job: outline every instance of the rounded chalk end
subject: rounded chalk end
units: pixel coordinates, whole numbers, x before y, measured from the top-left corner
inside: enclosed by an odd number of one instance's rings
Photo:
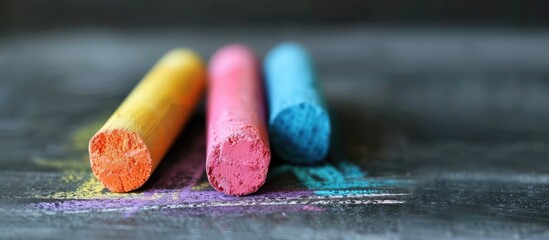
[[[278,154],[285,160],[290,161],[295,163],[308,164],[319,162],[327,156],[329,149],[331,130],[330,120],[326,111],[322,108],[316,105],[304,103],[299,103],[288,107],[279,112],[274,118],[269,125],[271,138],[273,147]]]
[[[208,155],[207,166],[207,176],[210,183],[215,189],[229,195],[241,196],[256,192],[266,181],[271,155],[268,145],[261,141],[259,136],[251,138],[246,136],[233,136],[214,148]]]
[[[158,67],[166,68],[185,69],[190,69],[194,71],[199,71],[201,75],[205,75],[201,72],[205,70],[204,64],[202,59],[198,53],[192,50],[184,48],[176,48],[171,50],[164,54],[164,55],[161,59],[157,64]]]
[[[264,68],[268,70],[272,68],[280,69],[280,68],[288,70],[288,67],[293,68],[297,66],[304,65],[309,65],[311,61],[309,52],[306,48],[299,44],[294,42],[285,42],[279,44],[271,49],[266,56],[264,62]]]
[[[308,54],[308,52],[305,47],[304,47],[300,44],[296,42],[284,42],[277,45],[270,51],[271,53],[288,52],[293,52],[301,54]]]
[[[112,129],[100,131],[89,141],[89,154],[92,171],[98,180],[110,191],[119,193],[132,191],[142,186],[148,179],[152,172],[152,161],[151,154],[143,139],[134,132],[124,129]]]

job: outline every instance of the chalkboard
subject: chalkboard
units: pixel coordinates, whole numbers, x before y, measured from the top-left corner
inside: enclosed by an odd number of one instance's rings
[[[87,238],[165,238],[216,239],[221,237],[239,239],[438,239],[549,239],[549,32],[532,30],[456,29],[364,28],[342,29],[248,29],[169,29],[155,30],[69,29],[7,35],[0,42],[0,238],[41,238],[64,239]],[[261,56],[271,47],[282,40],[295,40],[309,48],[314,57],[335,127],[330,157],[321,164],[309,166],[286,163],[274,156],[266,185],[257,193],[242,197],[226,196],[212,189],[205,178],[205,131],[203,106],[197,111],[151,179],[143,188],[128,194],[111,194],[91,175],[86,143],[142,76],[165,51],[180,46],[194,48],[206,58],[216,49],[231,41],[250,44]]]

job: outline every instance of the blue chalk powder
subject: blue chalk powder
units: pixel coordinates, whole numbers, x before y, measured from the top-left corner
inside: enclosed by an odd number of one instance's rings
[[[283,43],[272,49],[265,59],[264,65],[266,86],[269,106],[269,132],[274,150],[285,160],[297,163],[316,163],[325,158],[329,151],[331,128],[330,119],[322,96],[317,83],[310,56],[304,48],[294,43]]]

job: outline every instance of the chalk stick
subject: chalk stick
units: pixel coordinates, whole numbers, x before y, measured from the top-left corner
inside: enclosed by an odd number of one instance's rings
[[[190,50],[182,49],[175,49],[165,54],[134,89],[98,132],[93,136],[89,143],[89,154],[91,166],[94,174],[101,183],[112,192],[128,192],[138,188],[144,184],[158,165],[170,146],[198,103],[205,88],[205,68],[199,56]]]
[[[282,43],[271,50],[266,57],[264,63],[265,78],[269,108],[269,131],[274,151],[281,157],[286,160],[297,163],[316,163],[325,158],[329,150],[331,129],[330,117],[317,82],[311,58],[307,51],[301,46],[295,43]]]
[[[207,109],[207,128],[208,132],[207,143],[207,158],[206,162],[207,176],[210,183],[215,189],[230,195],[240,196],[256,192],[264,183],[266,179],[271,156],[266,124],[264,105],[264,96],[262,82],[259,76],[258,64],[251,50],[241,45],[229,45],[217,51],[210,62],[209,71],[210,76]]]

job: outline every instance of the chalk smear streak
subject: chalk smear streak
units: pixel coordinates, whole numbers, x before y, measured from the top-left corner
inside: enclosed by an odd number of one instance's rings
[[[374,198],[387,197],[399,197],[408,195],[407,193],[387,194],[373,194],[355,195],[349,196],[345,195],[323,196],[316,196],[316,195],[304,197],[305,196],[293,197],[282,197],[278,199],[266,198],[245,199],[234,201],[190,202],[174,204],[123,207],[99,208],[95,209],[69,210],[63,211],[66,213],[78,213],[101,212],[123,212],[141,210],[181,209],[188,208],[221,207],[239,207],[262,206],[279,206],[302,205],[342,205],[393,204],[402,204],[406,202],[404,200],[390,199],[376,199]],[[48,212],[57,212],[55,211],[45,211]]]

